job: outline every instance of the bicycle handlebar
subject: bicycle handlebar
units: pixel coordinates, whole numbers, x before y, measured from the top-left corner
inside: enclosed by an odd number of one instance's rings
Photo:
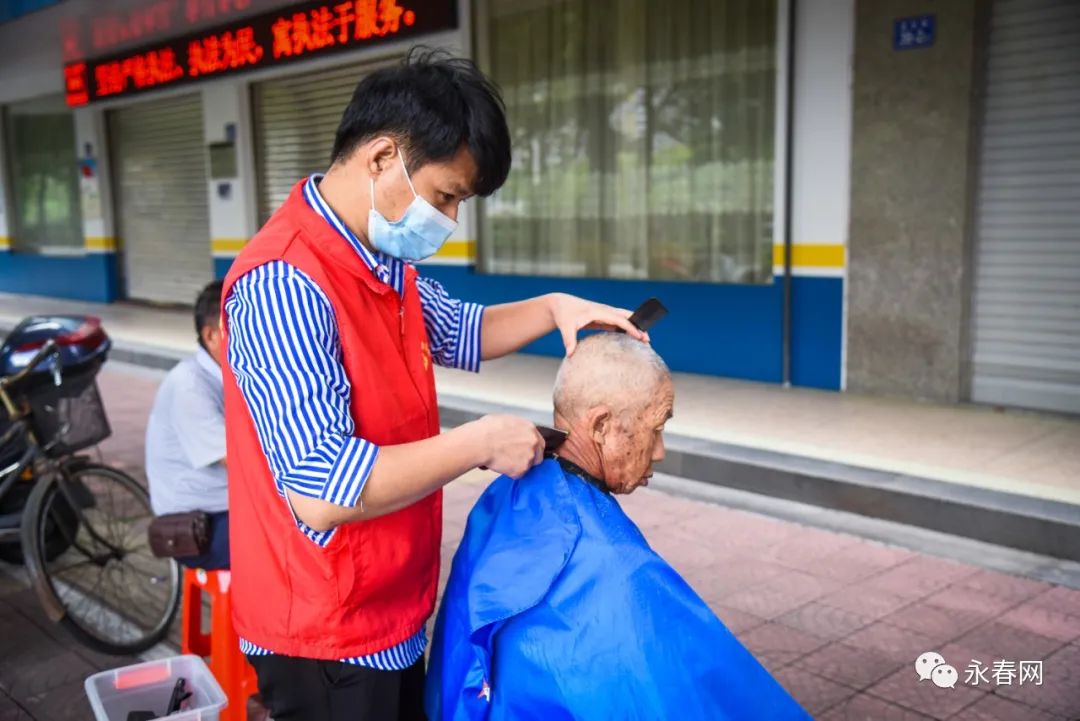
[[[57,346],[56,341],[49,339],[27,364],[23,369],[12,375],[8,376],[0,377],[0,389],[5,389],[17,383],[22,380],[28,375],[48,356],[57,352]]]

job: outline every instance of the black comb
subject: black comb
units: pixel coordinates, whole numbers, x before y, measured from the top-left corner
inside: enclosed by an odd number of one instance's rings
[[[652,327],[668,313],[667,308],[656,298],[654,297],[649,299],[636,309],[629,319],[630,323],[643,332],[647,332]]]

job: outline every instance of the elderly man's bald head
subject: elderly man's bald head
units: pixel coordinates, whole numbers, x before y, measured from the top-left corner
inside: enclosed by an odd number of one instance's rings
[[[557,376],[554,396],[556,425],[570,433],[559,454],[600,479],[615,493],[629,493],[648,482],[654,464],[664,458],[663,429],[673,412],[674,390],[669,369],[649,344],[621,334],[603,333],[588,337],[579,343],[573,355],[564,360]]]
[[[573,421],[592,408],[606,404],[616,415],[635,410],[647,402],[659,385],[670,378],[670,372],[665,363],[650,345],[618,333],[601,333],[582,339],[572,356],[564,359],[558,372],[554,389],[554,404],[556,412],[567,420]]]

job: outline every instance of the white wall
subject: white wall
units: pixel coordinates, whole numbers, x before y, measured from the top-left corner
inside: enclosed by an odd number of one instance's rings
[[[237,174],[236,178],[216,180],[208,178],[209,217],[211,242],[216,257],[227,257],[236,253],[229,250],[230,244],[242,239],[248,239],[255,233],[254,184],[247,87],[243,80],[225,79],[209,83],[202,87],[202,100],[205,144],[224,142],[227,138],[227,126],[234,125],[236,134]],[[229,187],[228,197],[221,197],[218,190],[223,183]]]
[[[116,237],[113,214],[112,181],[104,111],[91,107],[78,108],[73,114],[76,140],[76,159],[84,157],[88,146],[96,162],[96,174],[92,180],[80,179],[80,190],[82,198],[82,220],[84,237],[87,241],[87,249],[92,252],[110,252],[115,250]]]
[[[851,86],[854,25],[854,0],[799,0],[796,23],[795,100],[793,138],[793,243],[798,244],[846,245],[848,232],[852,106]]]

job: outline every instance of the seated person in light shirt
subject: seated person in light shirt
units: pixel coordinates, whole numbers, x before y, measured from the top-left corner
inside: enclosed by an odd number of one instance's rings
[[[425,697],[429,721],[596,719],[708,721],[810,719],[807,714],[725,627],[696,593],[650,546],[615,498],[648,483],[653,464],[664,457],[663,429],[673,410],[674,390],[669,370],[650,346],[623,335],[604,333],[585,338],[559,369],[554,395],[556,427],[571,433],[557,453],[516,480],[502,475],[489,486],[470,513],[464,537],[456,554],[435,627]]]
[[[215,570],[229,568],[226,455],[223,386],[220,365],[223,350],[220,316],[222,282],[214,281],[201,290],[195,305],[195,324],[200,347],[193,356],[182,361],[167,374],[158,391],[148,423],[146,437],[146,464],[152,508],[156,516],[202,510],[209,515],[209,549],[202,555],[176,559],[189,567]]]

